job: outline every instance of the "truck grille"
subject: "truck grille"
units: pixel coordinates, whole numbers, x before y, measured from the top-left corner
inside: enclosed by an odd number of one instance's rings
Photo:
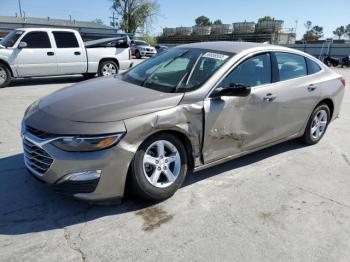
[[[50,167],[53,161],[52,157],[41,148],[32,143],[24,137],[23,142],[23,143],[25,163],[29,169],[34,170],[37,174],[41,175],[45,174]]]

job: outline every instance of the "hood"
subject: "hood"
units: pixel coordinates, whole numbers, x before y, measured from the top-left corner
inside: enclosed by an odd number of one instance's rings
[[[146,45],[138,45],[138,47],[143,48],[156,49],[152,46]]]
[[[180,93],[164,93],[125,82],[116,77],[104,77],[79,83],[69,87],[60,90],[42,99],[39,104],[39,110],[44,112],[57,118],[80,122],[95,123],[112,122],[126,119],[170,108],[178,105],[184,95]]]

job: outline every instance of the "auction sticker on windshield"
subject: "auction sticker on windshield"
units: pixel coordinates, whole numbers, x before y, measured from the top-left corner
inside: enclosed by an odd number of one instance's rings
[[[223,61],[227,59],[229,56],[223,54],[210,52],[208,52],[204,54],[203,57],[205,58],[209,58]]]

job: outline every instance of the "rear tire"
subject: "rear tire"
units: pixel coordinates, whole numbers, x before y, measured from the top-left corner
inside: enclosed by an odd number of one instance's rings
[[[98,76],[109,76],[118,74],[119,69],[118,66],[116,62],[112,60],[107,60],[102,62],[101,61],[98,72]]]
[[[11,80],[11,73],[7,66],[3,64],[0,64],[0,88],[4,88],[8,86],[10,84]]]
[[[314,110],[309,120],[303,136],[302,139],[303,142],[308,145],[314,145],[318,143],[323,137],[327,130],[330,120],[330,116],[331,116],[329,107],[325,104],[321,104]]]
[[[170,134],[165,133],[156,135],[146,140],[137,151],[131,164],[130,180],[132,193],[133,193],[144,199],[153,200],[157,201],[166,199],[172,196],[182,185],[186,177],[188,170],[188,159],[185,147],[177,137]]]

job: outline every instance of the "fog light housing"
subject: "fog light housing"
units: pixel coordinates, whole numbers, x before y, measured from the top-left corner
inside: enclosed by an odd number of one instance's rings
[[[73,181],[77,182],[82,181],[87,181],[96,180],[100,178],[102,171],[100,170],[97,170],[93,171],[85,171],[68,174],[68,175],[64,177],[63,181]]]

